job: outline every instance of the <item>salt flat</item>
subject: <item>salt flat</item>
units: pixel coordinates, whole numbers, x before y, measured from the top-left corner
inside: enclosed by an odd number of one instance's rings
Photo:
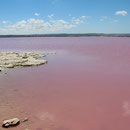
[[[39,59],[41,60],[38,59],[41,58],[45,56],[44,54],[29,52],[22,53],[10,52],[0,52],[0,71],[1,71],[7,68],[16,68],[23,67],[32,66],[36,66],[41,65],[47,63],[47,62],[48,61],[44,60]]]

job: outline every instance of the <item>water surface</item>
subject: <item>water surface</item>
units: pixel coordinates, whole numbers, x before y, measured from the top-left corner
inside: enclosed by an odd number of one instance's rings
[[[49,51],[56,52],[56,55],[48,55],[44,58],[48,60],[48,64],[37,67],[13,69],[7,70],[0,73],[0,120],[16,117],[23,119],[25,117],[29,117],[29,121],[18,126],[10,129],[15,130],[22,130],[26,128],[30,130],[130,130],[130,55],[130,38],[114,37],[49,37],[37,38],[0,38],[0,51],[36,51],[45,52]]]

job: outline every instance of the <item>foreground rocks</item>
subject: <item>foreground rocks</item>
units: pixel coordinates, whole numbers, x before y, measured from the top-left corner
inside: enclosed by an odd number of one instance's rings
[[[12,119],[11,119],[3,121],[2,126],[2,127],[6,127],[4,128],[8,127],[15,126],[19,124],[20,124],[20,120],[18,118],[14,118]]]
[[[44,60],[39,59],[41,60],[38,59],[41,58],[45,56],[44,54],[29,52],[22,53],[10,52],[0,52],[0,71],[1,71],[7,68],[16,68],[23,67],[32,66],[36,66],[41,65],[47,63],[47,62],[48,61]]]
[[[21,121],[23,122],[27,122],[28,120],[28,118],[26,117]]]
[[[16,126],[20,124],[20,122],[24,122],[23,123],[28,121],[28,118],[26,117],[22,120],[18,119],[20,118],[15,118],[7,120],[4,120],[2,123],[2,127],[6,128]]]

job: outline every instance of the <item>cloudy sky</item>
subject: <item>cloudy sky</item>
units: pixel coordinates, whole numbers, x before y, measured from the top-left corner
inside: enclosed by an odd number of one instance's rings
[[[130,33],[130,0],[0,0],[0,34],[36,34],[57,33]]]

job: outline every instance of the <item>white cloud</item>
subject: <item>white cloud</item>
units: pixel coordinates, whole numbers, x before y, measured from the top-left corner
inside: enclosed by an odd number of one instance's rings
[[[82,19],[85,19],[87,17],[85,16],[81,16]]]
[[[115,23],[119,22],[119,20],[113,20],[114,24]]]
[[[100,21],[104,21],[108,19],[108,17],[106,16],[101,16]]]
[[[75,24],[83,24],[85,22],[82,20],[86,18],[86,16],[82,16],[78,18],[72,17],[72,22]]]
[[[8,22],[6,21],[2,21],[3,24],[6,24]]]
[[[35,16],[39,16],[41,14],[37,13],[34,13]]]
[[[128,14],[128,12],[126,11],[119,11],[115,12],[116,15],[120,15],[124,16]]]
[[[82,16],[78,18],[72,17],[72,23],[74,24],[78,24],[76,25],[80,24],[83,24],[84,22]]]
[[[54,6],[56,6],[60,4],[63,0],[51,0],[51,4]]]
[[[51,14],[47,16],[49,17],[47,18],[52,18],[54,15],[55,14]]]
[[[42,19],[37,19],[31,18],[27,20],[22,20],[17,22],[17,23],[9,25],[7,25],[4,27],[0,28],[0,34],[37,34],[52,33],[56,33],[61,31],[62,32],[66,30],[66,29],[70,29],[78,26],[78,24],[82,24],[84,22],[82,18],[82,21],[81,18],[72,18],[72,22],[66,21],[62,19],[54,20],[56,19],[50,19],[49,21],[45,21]],[[54,16],[52,13],[50,16],[49,14],[50,18]]]
[[[111,23],[116,23],[120,21],[116,19],[114,19],[110,18],[112,17],[105,16],[101,16],[99,20],[99,21],[103,22],[103,21]]]

